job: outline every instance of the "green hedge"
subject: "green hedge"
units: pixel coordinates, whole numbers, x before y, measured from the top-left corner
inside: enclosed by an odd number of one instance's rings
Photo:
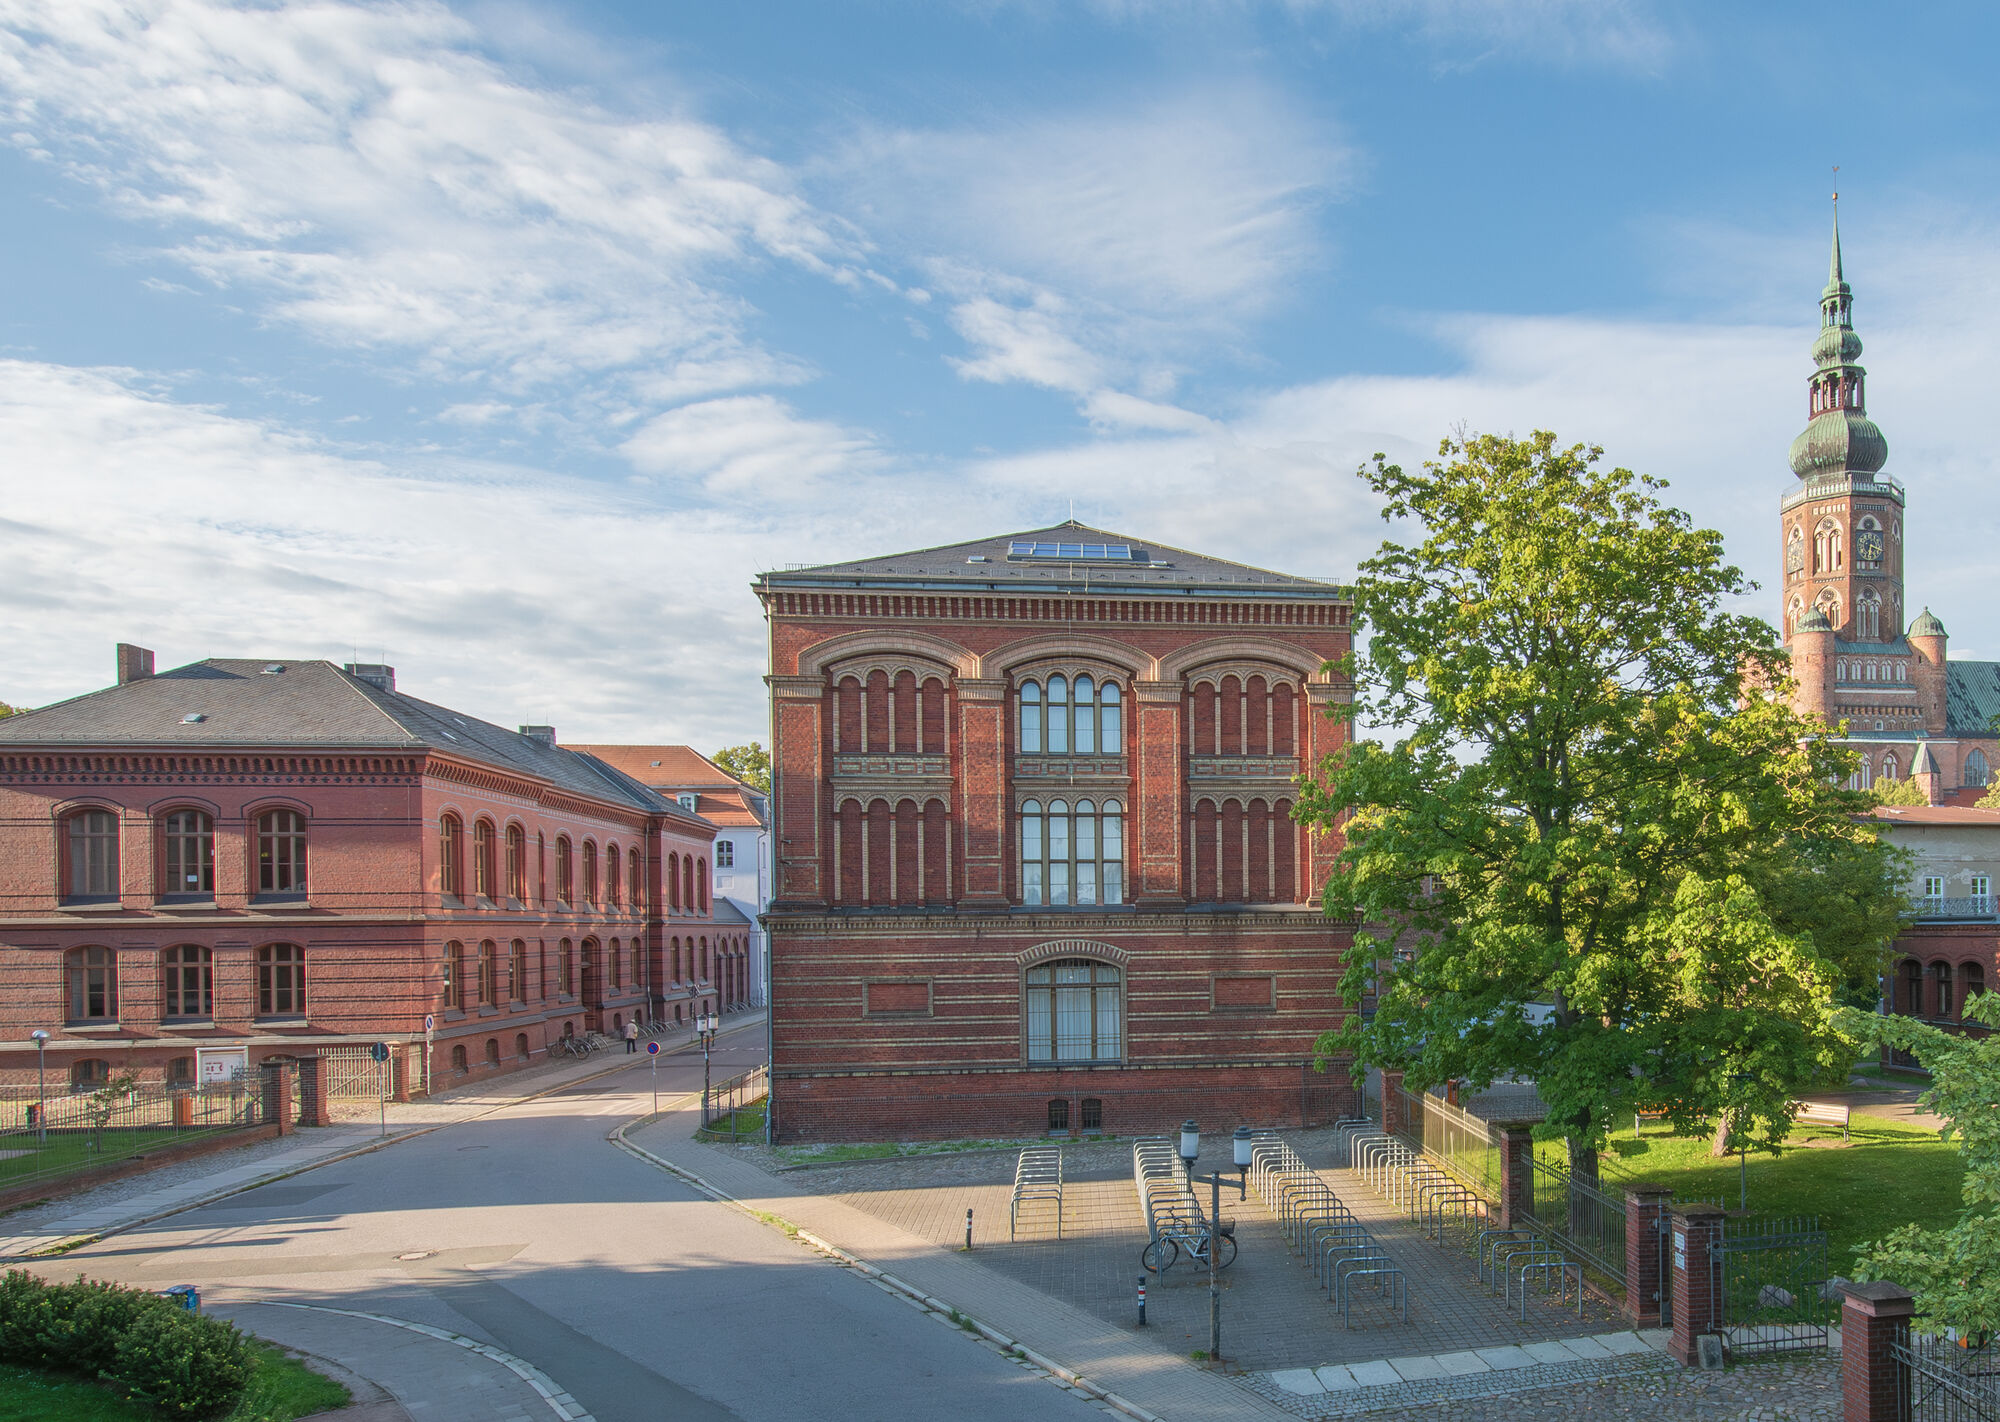
[[[229,1323],[192,1314],[175,1302],[146,1291],[81,1279],[69,1284],[51,1284],[23,1271],[9,1271],[0,1281],[0,1361],[71,1372],[117,1384],[164,1418],[199,1419],[219,1417],[236,1404],[251,1376],[254,1364],[243,1336]]]

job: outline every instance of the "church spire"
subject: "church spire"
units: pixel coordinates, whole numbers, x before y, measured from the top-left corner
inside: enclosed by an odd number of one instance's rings
[[[1828,284],[1821,294],[1822,326],[1811,351],[1817,368],[1809,380],[1809,424],[1790,446],[1790,466],[1801,479],[1826,474],[1845,474],[1871,477],[1885,466],[1888,450],[1886,439],[1865,413],[1865,369],[1856,363],[1863,346],[1852,326],[1852,290],[1844,277],[1838,223],[1836,199]]]

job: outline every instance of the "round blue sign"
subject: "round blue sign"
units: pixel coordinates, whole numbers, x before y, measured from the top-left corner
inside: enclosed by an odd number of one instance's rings
[[[652,1041],[647,1044],[647,1053],[652,1056],[657,1056],[660,1051],[660,1044],[656,1041]]]

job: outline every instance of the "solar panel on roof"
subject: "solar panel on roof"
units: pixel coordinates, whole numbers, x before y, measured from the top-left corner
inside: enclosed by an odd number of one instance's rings
[[[1078,561],[1144,561],[1144,554],[1135,552],[1129,544],[1050,542],[1031,540],[1012,540],[1009,547],[1008,558],[1045,558]]]

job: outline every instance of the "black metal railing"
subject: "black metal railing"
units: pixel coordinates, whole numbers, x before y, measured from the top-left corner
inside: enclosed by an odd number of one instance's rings
[[[1627,1282],[1626,1253],[1626,1212],[1623,1200],[1586,1181],[1576,1180],[1566,1168],[1536,1156],[1532,1166],[1532,1213],[1536,1226],[1590,1266],[1624,1288]]]
[[[2000,917],[2000,908],[1992,895],[1960,897],[1924,896],[1912,900],[1912,911],[1918,920],[1943,920],[1966,921],[1993,920]]]
[[[0,1108],[0,1189],[94,1173],[154,1152],[259,1123],[264,1113],[260,1092],[254,1080],[184,1090],[140,1085],[122,1093],[54,1096],[42,1101],[14,1101]]]
[[[1891,1352],[1901,1376],[1897,1390],[1899,1422],[1992,1422],[2000,1417],[2000,1352],[1991,1343],[1972,1348],[1965,1341],[1911,1334],[1891,1343]]]
[[[1710,1252],[1711,1284],[1724,1345],[1733,1357],[1827,1348],[1828,1330],[1840,1307],[1840,1290],[1828,1280],[1827,1236],[1816,1216],[1728,1222]]]
[[[765,1116],[769,1093],[768,1067],[760,1066],[710,1087],[703,1107],[700,1139],[735,1142],[761,1138],[765,1132]]]

